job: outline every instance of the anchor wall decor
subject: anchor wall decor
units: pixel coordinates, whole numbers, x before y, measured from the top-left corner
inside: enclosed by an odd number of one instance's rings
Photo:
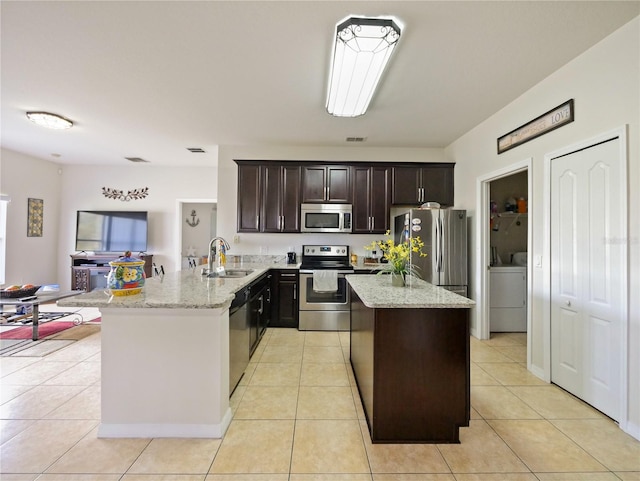
[[[191,213],[191,222],[187,217],[186,222],[189,226],[194,227],[198,225],[200,221],[198,217],[198,219],[195,218],[196,216],[197,215],[195,210],[192,210]]]

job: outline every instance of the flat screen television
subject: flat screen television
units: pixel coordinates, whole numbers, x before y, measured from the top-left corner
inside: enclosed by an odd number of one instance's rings
[[[145,252],[147,248],[148,217],[146,211],[77,211],[76,238],[75,250],[80,251],[125,253],[125,251],[138,252]]]

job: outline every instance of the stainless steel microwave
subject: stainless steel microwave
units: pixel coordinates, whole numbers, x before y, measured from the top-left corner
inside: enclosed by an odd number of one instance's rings
[[[301,232],[332,233],[350,233],[352,221],[352,204],[301,204]]]

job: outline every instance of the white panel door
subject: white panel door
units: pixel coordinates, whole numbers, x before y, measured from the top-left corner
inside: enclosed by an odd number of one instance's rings
[[[619,212],[622,194],[619,149],[619,138],[551,160],[551,380],[614,419],[619,419],[620,375],[622,348],[622,300],[623,242],[623,221]]]

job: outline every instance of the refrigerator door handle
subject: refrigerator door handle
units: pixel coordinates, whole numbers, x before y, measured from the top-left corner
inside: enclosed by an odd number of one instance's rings
[[[440,228],[440,224],[438,219],[436,219],[435,224],[435,256],[434,263],[436,272],[440,272],[439,262],[440,256],[440,241],[441,235]]]
[[[438,219],[438,223],[440,227],[439,230],[439,242],[438,265],[438,272],[442,272],[443,268],[443,261],[444,239],[444,227],[442,221],[442,219]]]

